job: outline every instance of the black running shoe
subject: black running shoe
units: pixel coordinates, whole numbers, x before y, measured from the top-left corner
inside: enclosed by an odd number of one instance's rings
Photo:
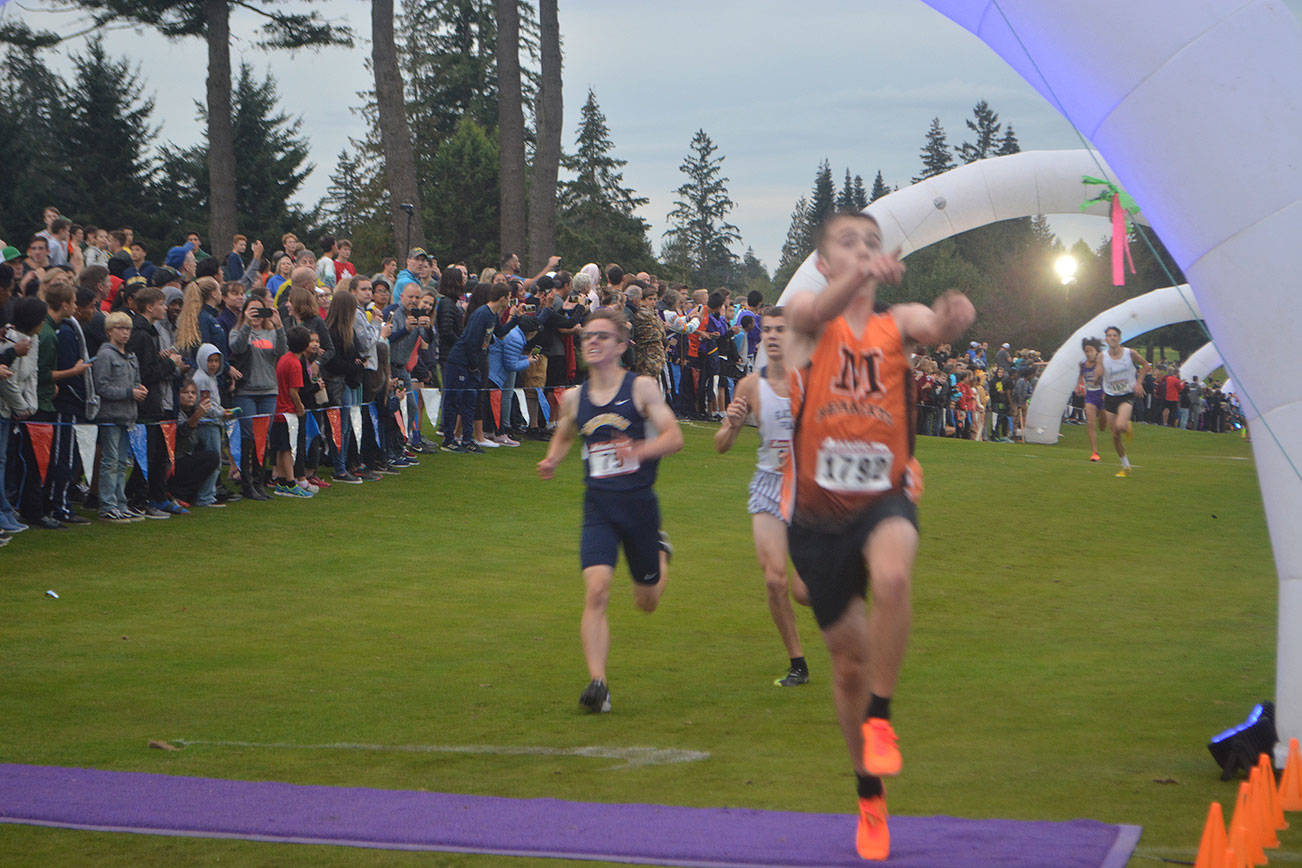
[[[791,668],[785,677],[775,680],[774,684],[777,686],[787,687],[804,685],[809,682],[809,673],[807,669],[799,670],[795,668]]]
[[[579,699],[579,704],[594,713],[602,713],[611,711],[611,705],[609,691],[604,681],[595,679],[586,686]]]

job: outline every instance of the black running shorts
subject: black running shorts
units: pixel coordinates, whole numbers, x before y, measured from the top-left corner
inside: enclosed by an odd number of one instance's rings
[[[855,596],[862,598],[867,595],[868,579],[863,547],[870,534],[882,520],[894,517],[904,517],[917,528],[917,505],[903,493],[893,493],[876,502],[845,527],[835,531],[817,530],[792,523],[788,529],[789,551],[794,566],[807,587],[813,612],[820,629],[826,629],[837,621]]]
[[[655,493],[650,487],[631,491],[609,491],[588,489],[585,496],[580,548],[581,568],[601,565],[616,566],[621,543],[634,583],[654,585],[660,581],[660,514]]]
[[[1104,393],[1104,409],[1109,413],[1116,414],[1122,405],[1133,405],[1135,398],[1134,394],[1118,395],[1113,395]]]

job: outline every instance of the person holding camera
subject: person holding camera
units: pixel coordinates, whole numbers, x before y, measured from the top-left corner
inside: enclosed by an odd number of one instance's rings
[[[419,341],[433,341],[433,310],[421,308],[422,291],[420,285],[412,280],[402,284],[398,305],[391,310],[389,319],[392,329],[389,339],[391,377],[397,379],[404,392],[408,419],[408,431],[404,433],[412,451],[421,449],[420,427],[417,403],[412,384],[411,370],[414,366]],[[402,466],[413,466],[418,462],[405,455],[401,442],[390,444],[390,462]]]
[[[269,416],[275,411],[277,391],[276,364],[287,349],[285,332],[279,313],[263,298],[252,296],[246,300],[230,336],[230,343],[237,367],[248,373],[235,388],[234,404],[241,411],[240,434],[242,443],[240,476],[243,495],[252,500],[267,500],[270,496],[265,489],[265,469],[258,459],[254,441],[252,416]]]

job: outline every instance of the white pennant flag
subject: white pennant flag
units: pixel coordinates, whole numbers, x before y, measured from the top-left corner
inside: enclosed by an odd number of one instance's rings
[[[406,399],[399,401],[399,412],[402,423],[402,430],[404,441],[410,434],[411,429],[408,410],[408,403]]]
[[[77,446],[82,462],[84,474],[88,484],[93,477],[95,468],[95,456],[98,431],[98,426],[94,424],[76,424],[74,427]]]
[[[347,407],[348,411],[350,425],[353,433],[353,442],[358,444],[359,450],[362,438],[362,407],[358,405]]]
[[[292,413],[281,413],[282,417],[287,424],[291,455],[291,460],[296,462],[299,421],[298,417]]]
[[[427,417],[437,433],[439,427],[439,418],[441,407],[441,390],[432,388],[425,388],[420,390]]]
[[[514,390],[515,404],[518,407],[523,418],[525,428],[530,427],[530,415],[524,389],[518,388]],[[503,420],[505,425],[509,427],[509,420]]]

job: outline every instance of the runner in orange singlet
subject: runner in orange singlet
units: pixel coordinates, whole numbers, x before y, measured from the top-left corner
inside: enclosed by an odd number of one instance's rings
[[[856,846],[863,859],[886,859],[890,851],[882,776],[898,775],[902,763],[890,717],[890,704],[906,647],[911,617],[911,573],[918,542],[916,501],[921,492],[921,469],[912,455],[914,425],[908,345],[949,343],[961,336],[976,318],[971,302],[961,293],[948,291],[932,305],[898,304],[879,314],[873,311],[877,284],[898,282],[904,270],[897,253],[882,253],[880,228],[867,214],[838,214],[828,219],[819,232],[817,268],[829,281],[823,293],[800,293],[787,304],[788,345],[785,354],[791,381],[791,412],[796,421],[789,461],[785,464],[782,502],[792,560],[807,586],[812,607],[831,657],[837,716],[858,777],[859,817]],[[871,610],[864,599],[871,586]]]

